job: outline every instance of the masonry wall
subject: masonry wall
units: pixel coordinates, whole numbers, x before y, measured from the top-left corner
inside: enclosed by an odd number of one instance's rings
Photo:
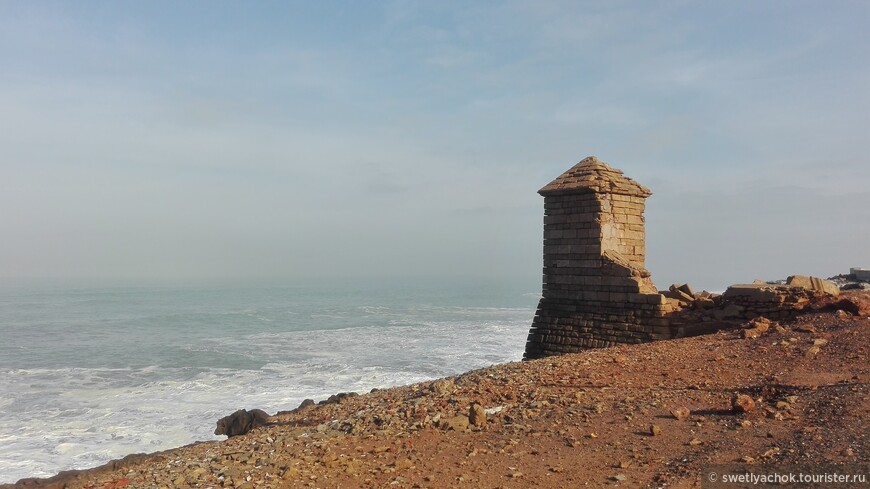
[[[602,265],[601,252],[601,231],[595,222],[601,211],[600,203],[592,192],[580,194],[552,196],[545,199],[544,234],[544,263],[543,296],[551,298],[574,298],[578,292],[592,286],[600,286],[599,271]]]
[[[602,207],[602,244],[603,248],[617,251],[630,261],[633,265],[639,268],[644,268],[645,258],[645,234],[643,213],[645,205],[645,198],[618,194],[605,194],[599,196]],[[613,225],[609,224],[612,219]]]
[[[529,334],[524,357],[529,359],[615,345],[619,343],[636,343],[671,338],[677,334],[665,316],[680,306],[656,292],[643,265],[645,257],[643,209],[644,197],[615,194],[604,194],[585,190],[545,196],[544,237],[544,267],[542,296]]]

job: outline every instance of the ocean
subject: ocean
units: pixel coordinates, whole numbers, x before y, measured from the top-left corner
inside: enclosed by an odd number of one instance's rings
[[[204,440],[224,439],[213,434],[215,420],[240,408],[260,408],[272,413],[297,407],[307,397],[318,401],[338,392],[359,392],[433,379],[499,363],[520,360],[541,287],[533,281],[381,280],[318,281],[280,285],[104,287],[64,285],[0,286],[0,462],[0,482],[13,482],[23,477],[48,477],[62,470],[89,468],[132,453],[153,452]]]

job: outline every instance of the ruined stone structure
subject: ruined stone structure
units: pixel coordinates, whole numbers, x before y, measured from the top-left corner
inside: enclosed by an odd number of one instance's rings
[[[664,316],[680,308],[679,303],[658,293],[645,266],[645,233],[643,213],[646,199],[652,193],[645,187],[624,175],[591,155],[538,191],[545,198],[543,292],[528,338],[524,358],[530,359],[623,343],[636,343],[674,337],[682,333]]]
[[[721,302],[725,307],[713,313],[723,319],[727,318],[729,311],[733,312],[736,318],[748,319],[762,316],[771,319],[792,319],[801,313],[815,301],[824,296],[838,297],[840,293],[838,286],[832,282],[816,277],[795,275],[788,277],[785,284],[774,284],[758,281],[752,284],[737,284],[729,286],[722,297]]]
[[[785,284],[757,283],[731,286],[724,295],[694,292],[687,284],[673,285],[662,294],[657,291],[644,264],[645,250],[644,206],[650,190],[590,155],[538,191],[544,198],[543,292],[527,341],[524,358],[531,359],[624,343],[637,343],[709,333],[720,330],[739,327],[744,321],[762,317],[787,320],[802,313],[825,296],[835,298],[840,292],[836,284],[815,277],[791,276]],[[852,269],[855,276],[864,270]]]

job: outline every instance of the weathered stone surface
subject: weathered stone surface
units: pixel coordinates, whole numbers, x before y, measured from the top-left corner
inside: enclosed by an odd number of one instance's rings
[[[762,333],[767,331],[771,326],[776,325],[772,321],[762,316],[760,316],[749,321],[744,327],[747,329],[753,329],[757,330]]]
[[[671,327],[664,315],[681,308],[680,301],[667,299],[658,293],[645,266],[644,200],[652,193],[646,188],[594,157],[583,160],[540,190],[545,199],[544,236],[544,273],[542,298],[528,337],[524,358],[529,359],[627,343],[635,343],[675,337],[681,330]],[[687,297],[685,290],[680,290],[682,300]],[[694,301],[689,288],[688,302]]]
[[[454,382],[450,379],[439,379],[431,383],[429,389],[433,392],[439,395],[445,396],[451,394],[456,388]]]
[[[714,311],[714,315],[717,319],[722,320],[733,318],[738,318],[745,309],[745,307],[737,304],[727,304],[724,308]]]
[[[690,287],[686,284],[680,285],[674,284],[670,286],[669,291],[670,292],[669,296],[676,299],[689,303],[694,301],[695,299]]]
[[[835,296],[839,296],[840,291],[837,285],[830,281],[816,277],[797,275],[788,277],[786,283],[789,285],[803,288],[808,290],[812,290]]]
[[[787,319],[792,318],[803,311],[813,303],[824,297],[834,297],[818,290],[810,289],[794,285],[783,285],[764,283],[758,284],[740,284],[730,286],[722,296],[722,300],[725,307],[732,305],[740,306],[742,309],[739,314],[729,314],[728,318],[739,319],[749,319],[760,316],[764,316],[774,319]],[[723,313],[715,309],[716,319],[723,319]]]
[[[839,310],[845,313],[855,316],[870,316],[870,300],[865,296],[848,291],[838,297],[826,296],[817,301],[811,306],[813,309],[822,311],[826,310],[835,311]]]
[[[750,396],[743,394],[736,394],[732,399],[732,408],[735,412],[740,413],[748,413],[754,411],[756,406],[755,402]]]
[[[750,329],[745,329],[741,331],[741,336],[745,339],[754,339],[760,337],[763,331],[759,330],[755,328],[748,328]]]
[[[679,288],[680,291],[691,297],[695,297],[695,294],[693,290],[689,284],[682,284]]]
[[[304,399],[296,409],[299,410],[315,405],[315,404],[314,400],[310,399]]]
[[[570,193],[574,194],[589,191],[601,194],[618,194],[629,196],[647,197],[651,195],[649,189],[630,179],[623,176],[622,171],[613,168],[593,156],[589,156],[548,184],[538,192],[542,195],[553,195],[561,193]]]
[[[469,417],[462,415],[452,417],[441,420],[440,425],[441,429],[448,431],[465,431],[469,426]]]
[[[673,417],[678,420],[682,421],[687,419],[691,416],[691,411],[687,408],[682,406],[673,409],[670,411]]]
[[[471,402],[469,409],[469,420],[470,424],[476,426],[481,427],[487,425],[487,416],[484,408],[479,404],[475,402]]]
[[[786,287],[764,283],[754,283],[752,284],[737,284],[729,286],[723,295],[727,300],[736,297],[744,297],[756,301],[767,301],[774,302],[788,292]]]
[[[250,411],[241,409],[229,415],[218,420],[214,434],[217,435],[225,435],[229,437],[244,435],[256,427],[266,425],[270,423],[271,417],[265,412],[259,409],[254,409]]]

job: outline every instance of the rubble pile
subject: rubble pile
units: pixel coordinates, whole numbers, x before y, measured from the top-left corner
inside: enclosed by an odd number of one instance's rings
[[[763,317],[776,320],[792,319],[827,298],[838,298],[841,290],[831,281],[809,276],[795,275],[784,281],[774,282],[766,282],[758,280],[750,284],[732,284],[722,295],[703,291],[696,294],[688,284],[675,284],[662,294],[670,299],[679,301],[681,310],[668,318],[673,323],[686,323],[688,334],[701,329],[702,324],[716,323],[716,328],[727,328],[728,324]]]

